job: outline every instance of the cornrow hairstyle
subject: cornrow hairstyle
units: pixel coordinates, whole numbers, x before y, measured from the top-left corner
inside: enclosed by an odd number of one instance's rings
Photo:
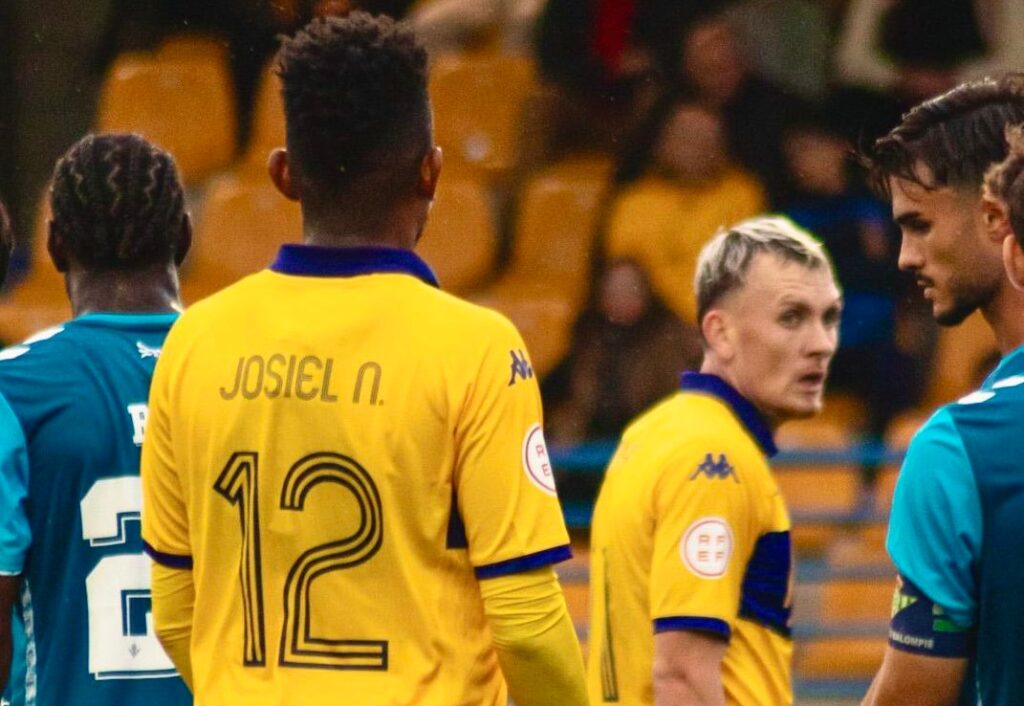
[[[1024,125],[1018,125],[1007,128],[1006,135],[1008,154],[1005,160],[991,167],[985,177],[985,190],[992,196],[1002,201],[1006,207],[1010,225],[1018,242],[1024,247]]]
[[[184,193],[173,158],[167,153],[136,134],[90,134],[72,146],[56,164],[50,194],[53,228],[62,237],[74,259],[86,269],[130,269],[173,261],[186,216]]]
[[[891,197],[889,179],[893,177],[920,185],[927,189],[950,187],[979,189],[988,166],[1004,159],[1006,155],[1005,129],[1008,125],[1024,122],[1024,73],[1010,73],[999,79],[988,78],[960,85],[944,94],[920,104],[905,114],[901,123],[886,135],[876,141],[868,153],[861,155],[861,161],[867,167],[872,186],[881,196]],[[932,173],[927,183],[919,170],[922,165]]]
[[[432,143],[432,127],[427,85],[427,54],[408,27],[385,16],[375,17],[363,12],[354,12],[345,17],[316,18],[293,37],[284,39],[276,61],[281,81],[286,120],[286,141],[292,163],[296,164],[301,178],[312,185],[321,198],[344,194],[363,177],[382,172],[394,176],[381,187],[386,190],[414,180],[419,161]],[[391,194],[375,193],[383,200]]]
[[[0,288],[5,282],[11,256],[14,248],[15,242],[11,221],[4,202],[0,199]]]

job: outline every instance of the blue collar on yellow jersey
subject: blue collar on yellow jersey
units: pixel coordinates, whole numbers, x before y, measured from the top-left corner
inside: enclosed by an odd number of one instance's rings
[[[727,404],[753,437],[766,455],[770,457],[775,455],[778,450],[771,430],[756,407],[733,387],[719,376],[692,372],[687,372],[682,375],[681,384],[682,390],[706,393],[718,398]]]
[[[381,247],[361,247],[341,248],[296,244],[285,244],[280,249],[276,259],[271,266],[272,271],[285,274],[324,277],[348,277],[371,274],[388,273],[409,274],[435,287],[439,286],[436,277],[428,265],[412,251]]]

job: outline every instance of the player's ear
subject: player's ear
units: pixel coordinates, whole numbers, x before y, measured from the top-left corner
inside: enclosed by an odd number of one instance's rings
[[[420,163],[417,185],[417,192],[419,196],[433,200],[436,190],[443,164],[443,155],[440,146],[433,146],[424,156]]]
[[[708,350],[721,360],[727,362],[735,358],[735,347],[733,343],[727,313],[721,309],[712,309],[706,313],[701,323],[701,330],[707,345]]]
[[[299,195],[297,187],[288,158],[287,149],[277,148],[270,153],[268,160],[268,172],[272,181],[281,194],[290,200],[299,201]]]
[[[48,253],[57,271],[63,274],[67,273],[69,269],[69,260],[65,241],[55,226],[53,219],[48,219],[47,240],[47,247]]]
[[[1024,290],[1024,251],[1017,237],[1011,234],[1004,239],[1002,245],[1002,252],[1004,268],[1011,283],[1017,290]]]
[[[193,228],[190,214],[185,213],[180,232],[175,248],[174,261],[176,266],[181,266],[192,244],[193,232]]]
[[[987,235],[993,243],[1003,243],[1008,236],[1013,235],[1005,205],[1002,200],[985,193],[981,200],[982,217],[984,222]]]

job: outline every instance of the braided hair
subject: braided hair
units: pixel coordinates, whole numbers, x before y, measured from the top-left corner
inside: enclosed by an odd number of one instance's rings
[[[385,16],[375,17],[360,11],[344,17],[316,18],[293,37],[284,39],[277,58],[277,70],[281,80],[286,122],[286,141],[291,160],[322,199],[344,194],[364,176],[383,174],[391,176],[378,185],[385,190],[413,181],[418,163],[431,144],[431,120],[427,84],[427,54],[410,28]],[[392,194],[374,193],[378,205]]]
[[[169,154],[135,134],[90,134],[72,146],[56,164],[50,193],[53,228],[64,241],[75,260],[87,269],[129,269],[173,261],[186,217],[184,193],[173,158]]]

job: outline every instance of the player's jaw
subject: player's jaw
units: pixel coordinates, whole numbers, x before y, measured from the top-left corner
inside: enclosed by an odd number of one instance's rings
[[[916,283],[922,292],[923,297],[930,303],[933,317],[937,323],[943,326],[955,326],[960,324],[973,312],[984,307],[994,299],[999,289],[999,280],[992,277],[982,277],[980,273],[975,273],[972,278],[967,279],[951,276],[944,278],[930,277],[918,272],[915,276]]]

